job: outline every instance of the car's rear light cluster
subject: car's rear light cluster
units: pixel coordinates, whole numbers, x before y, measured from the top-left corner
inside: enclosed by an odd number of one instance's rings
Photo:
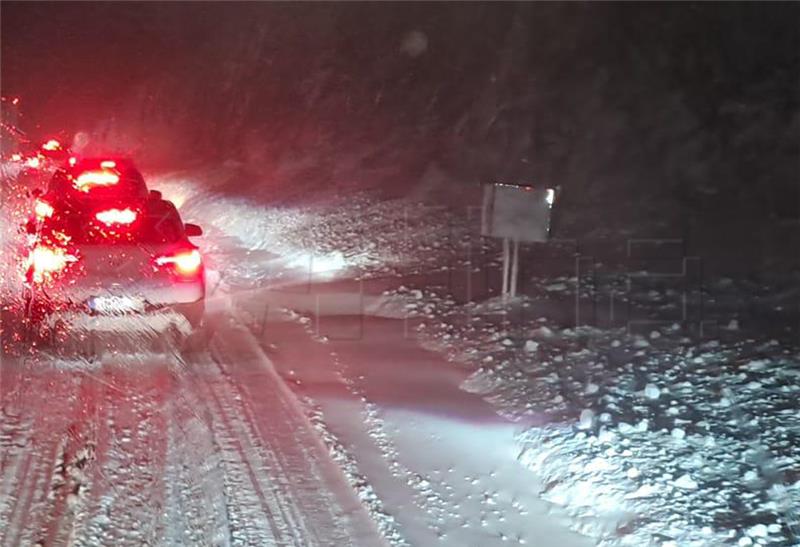
[[[137,212],[129,208],[124,209],[112,209],[100,211],[95,214],[96,219],[108,226],[119,225],[129,225],[135,222],[138,216]]]
[[[31,252],[28,259],[29,271],[33,281],[37,283],[41,283],[50,278],[55,274],[65,269],[69,263],[77,262],[77,257],[68,253],[64,248],[38,245]]]
[[[174,271],[182,276],[187,277],[195,276],[200,272],[202,265],[202,256],[196,248],[191,250],[178,252],[171,255],[157,257],[155,261],[158,266],[165,267],[172,267]]]
[[[75,188],[83,192],[87,192],[96,187],[105,187],[115,185],[119,183],[120,177],[116,171],[101,169],[103,170],[94,170],[86,171],[74,178],[74,184]]]

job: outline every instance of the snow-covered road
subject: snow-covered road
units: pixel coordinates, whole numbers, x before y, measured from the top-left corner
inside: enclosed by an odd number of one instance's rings
[[[232,317],[220,317],[210,351],[191,355],[185,360],[167,354],[107,355],[98,363],[43,360],[38,356],[29,360],[4,360],[2,372],[2,432],[0,446],[0,545],[381,545],[382,540],[296,403],[250,336]]]

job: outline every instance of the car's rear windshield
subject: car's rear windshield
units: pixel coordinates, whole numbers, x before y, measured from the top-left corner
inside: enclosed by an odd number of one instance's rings
[[[130,244],[159,245],[176,243],[185,238],[184,226],[177,212],[173,210],[166,209],[161,211],[138,212],[135,220],[129,224],[107,224],[100,221],[93,215],[87,214],[71,214],[65,217],[55,218],[50,221],[44,226],[43,234],[48,237],[59,237],[59,233],[69,238],[69,242],[75,244],[103,245]]]

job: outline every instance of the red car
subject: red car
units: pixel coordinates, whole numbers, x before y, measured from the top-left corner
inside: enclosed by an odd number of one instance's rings
[[[189,238],[202,235],[202,228],[192,224],[184,224],[175,206],[162,198],[159,192],[149,192],[141,175],[128,160],[106,159],[82,160],[54,174],[47,191],[35,202],[35,215],[27,224],[33,245],[24,261],[25,277],[24,318],[37,335],[51,336],[54,332],[77,325],[87,329],[130,330],[132,325],[150,329],[147,319],[154,316],[162,326],[166,320],[173,333],[187,335],[201,323],[204,314],[205,282],[203,259],[198,248]]]

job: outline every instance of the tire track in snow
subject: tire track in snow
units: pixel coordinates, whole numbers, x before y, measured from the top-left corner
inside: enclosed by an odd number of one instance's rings
[[[94,459],[97,441],[96,422],[96,402],[98,390],[96,382],[85,374],[79,383],[74,413],[72,419],[53,456],[49,490],[33,522],[37,523],[30,528],[37,533],[36,545],[60,545],[69,544],[77,522],[76,517],[85,501],[86,493],[91,485],[86,471]]]
[[[12,436],[5,440],[2,468],[2,486],[0,502],[0,522],[4,523],[0,536],[0,543],[4,545],[33,544],[38,541],[37,535],[47,519],[62,519],[58,506],[53,508],[53,500],[58,496],[63,485],[58,476],[58,463],[67,443],[68,427],[76,411],[76,393],[77,383],[73,381],[53,382],[54,370],[48,366],[31,367],[27,362],[15,366],[22,366],[15,389],[4,394],[3,406],[5,417],[7,409],[12,408],[18,413],[13,421],[26,426],[4,430],[4,436],[10,432]],[[20,418],[31,410],[47,409],[32,415],[25,421]],[[14,430],[20,436],[14,437]]]
[[[272,472],[273,494],[285,513],[294,518],[294,530],[302,530],[301,535],[305,540],[301,545],[385,545],[377,526],[357,499],[342,470],[332,459],[325,445],[304,413],[300,403],[277,374],[251,334],[239,321],[234,321],[229,330],[215,339],[211,351],[216,370],[213,375],[228,385],[226,392],[232,397],[250,438],[255,440],[254,448],[259,458],[267,462]]]
[[[223,488],[225,493],[232,545],[296,545],[294,538],[300,539],[304,537],[301,530],[296,529],[276,501],[268,482],[272,469],[257,453],[254,447],[257,443],[248,427],[241,422],[241,404],[227,391],[228,387],[211,360],[206,355],[203,362],[198,362],[198,385],[203,393],[203,401],[211,405],[213,434],[218,447],[224,474]]]
[[[175,398],[170,400],[168,408],[167,453],[165,472],[165,496],[167,503],[166,524],[161,543],[168,545],[180,544],[226,546],[231,545],[231,536],[223,487],[224,481],[220,458],[215,445],[208,410],[197,397],[198,389],[188,384],[194,380],[185,370],[178,376],[182,383]],[[204,409],[207,416],[200,416],[197,409]]]
[[[131,368],[117,362],[97,363],[87,368],[58,368],[49,363],[27,372],[20,390],[6,390],[1,397],[5,414],[10,395],[25,406],[0,424],[0,496],[0,544],[100,546],[137,544],[160,545],[274,545],[278,546],[379,545],[355,512],[358,505],[345,503],[330,476],[338,471],[289,395],[277,375],[264,374],[264,365],[256,355],[226,345],[215,360],[208,354],[197,355],[183,368],[161,355]],[[245,376],[240,375],[238,359],[243,359],[262,375],[258,396],[270,400],[267,408],[254,402]]]
[[[94,482],[79,532],[74,535],[74,545],[95,545],[158,544],[159,531],[163,529],[165,440],[162,432],[167,430],[162,409],[172,386],[164,365],[156,363],[144,366],[139,370],[126,370],[114,364],[104,365],[102,377],[98,379],[102,386],[100,399],[105,408],[99,455],[100,461],[95,462]]]

